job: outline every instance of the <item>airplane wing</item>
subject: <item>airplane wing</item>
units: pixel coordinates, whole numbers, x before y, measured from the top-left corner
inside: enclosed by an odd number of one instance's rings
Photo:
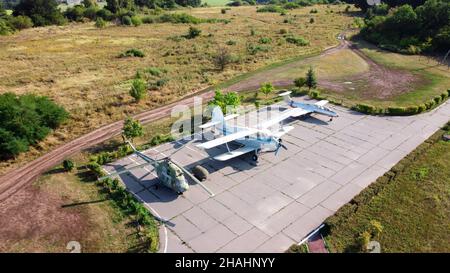
[[[212,121],[199,126],[199,128],[204,129],[206,129],[213,126],[223,123],[223,121],[225,121],[227,121],[235,118],[239,116],[240,115],[235,114],[231,114],[224,117],[222,121]]]
[[[292,108],[288,110],[286,110],[276,117],[273,118],[262,123],[258,126],[258,128],[263,129],[268,128],[274,125],[278,124],[282,121],[291,117],[297,117],[305,114],[310,113],[310,111],[302,109],[303,108]]]
[[[280,138],[284,135],[290,131],[294,129],[294,127],[292,126],[285,126],[281,128],[282,129],[278,131],[274,133],[273,132],[273,136],[276,138]]]
[[[223,136],[219,138],[197,145],[197,147],[208,149],[227,143],[256,133],[259,131],[257,129],[249,128],[246,129],[238,132]]]
[[[255,148],[253,147],[249,147],[245,146],[243,147],[214,157],[215,160],[222,161],[226,161],[230,159],[234,158],[247,153],[255,151]]]
[[[327,100],[322,100],[316,103],[315,104],[315,105],[320,106],[324,106],[330,102]]]

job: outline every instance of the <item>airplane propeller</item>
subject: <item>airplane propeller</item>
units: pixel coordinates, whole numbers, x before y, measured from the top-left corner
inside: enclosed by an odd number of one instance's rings
[[[285,149],[285,150],[289,150],[288,149],[283,143],[282,145],[282,139],[278,139],[278,140],[274,138],[273,138],[276,143],[278,144],[276,149],[275,152],[275,157],[278,154],[279,150],[281,147]]]

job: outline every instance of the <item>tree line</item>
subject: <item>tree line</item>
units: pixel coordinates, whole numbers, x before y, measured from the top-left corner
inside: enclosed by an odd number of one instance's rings
[[[186,6],[196,7],[201,5],[201,0],[106,0],[106,5],[103,9],[99,7],[96,0],[83,0],[81,5],[76,5],[72,7],[68,7],[63,13],[59,7],[57,0],[3,0],[0,4],[0,35],[7,35],[19,30],[36,26],[63,25],[70,21],[74,21],[95,20],[99,19],[107,21],[116,20],[120,23],[132,18],[139,9],[148,8],[156,10],[176,8],[178,6]],[[13,14],[8,14],[6,8],[13,10]],[[3,7],[2,2],[8,4]]]
[[[421,0],[386,0],[381,4],[372,6],[368,6],[366,0],[362,1],[347,0],[350,2],[357,4],[365,13],[364,25],[361,30],[361,35],[367,40],[385,49],[407,54],[419,54],[422,52],[437,52],[435,51],[447,52],[450,48],[450,0],[429,0],[425,1]]]

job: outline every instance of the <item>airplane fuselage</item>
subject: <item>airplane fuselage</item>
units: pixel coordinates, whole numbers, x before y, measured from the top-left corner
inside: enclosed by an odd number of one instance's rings
[[[278,143],[276,143],[272,137],[270,137],[268,133],[260,132],[253,135],[247,136],[247,137],[235,140],[235,142],[243,145],[248,147],[252,147],[262,152],[275,151],[277,148]],[[226,125],[224,129],[221,134],[226,135],[238,132],[242,130],[246,130],[247,128],[236,126],[230,127]]]

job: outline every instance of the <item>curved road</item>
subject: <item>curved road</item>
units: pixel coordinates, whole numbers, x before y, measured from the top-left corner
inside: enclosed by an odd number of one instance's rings
[[[0,177],[0,202],[4,201],[22,188],[30,184],[43,173],[59,163],[66,158],[76,153],[100,143],[120,134],[123,126],[123,121],[118,121],[104,126],[78,138],[60,146],[44,155]],[[141,113],[134,117],[143,123],[147,123],[169,116],[173,107],[178,104],[193,105],[194,95],[201,97],[204,100],[210,100],[214,95],[214,90],[207,89],[196,92],[188,97],[164,106]],[[260,85],[254,82],[254,77],[252,77],[225,89],[225,91],[236,90],[236,91],[249,90]],[[345,40],[343,34],[338,36],[340,43],[333,47],[329,48],[322,52],[320,57],[345,48],[349,48],[349,42]],[[275,81],[274,85],[286,85],[285,82],[276,83]]]

